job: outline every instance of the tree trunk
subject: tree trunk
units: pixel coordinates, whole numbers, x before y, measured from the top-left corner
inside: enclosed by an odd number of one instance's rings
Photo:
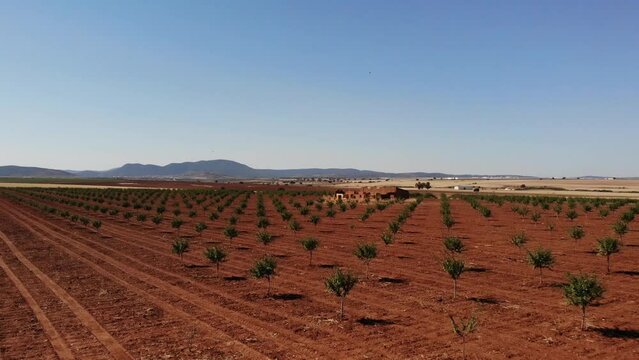
[[[268,286],[267,295],[270,296],[271,292],[271,280],[270,276],[268,277],[267,278],[268,282]]]
[[[218,261],[216,264],[216,271],[218,276],[219,276],[219,272],[220,264]]]
[[[539,286],[543,285],[542,284],[542,269],[540,266],[539,271]]]
[[[457,298],[456,297],[456,279],[453,279],[454,286],[453,287],[453,299]]]
[[[607,258],[607,273],[610,274],[610,256],[608,253]]]
[[[309,266],[312,266],[312,259],[313,253],[312,251],[308,252],[310,253],[309,262]]]
[[[586,314],[586,307],[584,306],[582,306],[582,316],[581,329],[582,331],[585,330],[586,326],[585,322]]]
[[[342,321],[344,316],[344,296],[341,296],[340,299],[340,321]]]
[[[465,347],[466,349],[465,342],[465,336],[462,336],[462,351],[463,359],[465,360],[466,358],[466,354]]]

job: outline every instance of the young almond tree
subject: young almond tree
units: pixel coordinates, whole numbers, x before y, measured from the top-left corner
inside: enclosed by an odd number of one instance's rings
[[[316,226],[320,221],[320,217],[317,215],[311,215],[309,219],[309,220],[312,224]]]
[[[444,260],[442,264],[444,271],[448,273],[453,280],[453,299],[457,298],[456,297],[456,291],[457,287],[456,284],[461,275],[464,271],[465,267],[463,260],[457,259],[451,257]]]
[[[184,223],[184,221],[178,218],[174,218],[171,223],[171,227],[177,230],[177,235],[179,238],[180,229],[181,227]]]
[[[460,319],[459,325],[457,323],[452,315],[449,315],[450,320],[453,328],[453,332],[462,339],[462,351],[463,359],[466,359],[466,351],[465,346],[466,342],[466,338],[469,334],[474,332],[477,328],[477,320],[475,316],[471,316],[470,318],[466,319]]]
[[[566,214],[566,217],[572,221],[573,221],[578,217],[578,213],[574,210],[570,209]]]
[[[344,314],[344,301],[349,292],[354,288],[358,281],[358,278],[350,272],[342,272],[342,270],[338,268],[335,273],[325,280],[325,286],[328,291],[334,294],[340,298],[340,321],[343,320]]]
[[[443,242],[445,249],[449,252],[454,256],[456,254],[460,254],[465,248],[465,247],[462,241],[459,237],[453,236],[448,236],[444,238]]]
[[[152,221],[155,225],[159,225],[163,220],[163,217],[161,215],[157,215],[152,217]]]
[[[623,241],[623,237],[628,231],[629,230],[627,222],[620,220],[613,224],[613,229],[615,233],[619,236],[620,241]]]
[[[581,239],[585,236],[585,232],[582,226],[576,226],[569,229],[569,233],[570,237],[576,241]]]
[[[300,223],[297,220],[293,219],[289,221],[288,225],[289,229],[291,229],[296,235],[296,232],[302,229],[302,227]]]
[[[189,242],[185,239],[176,239],[172,245],[172,252],[180,257],[180,259],[183,263],[183,254],[188,251],[189,246]]]
[[[307,237],[300,240],[300,242],[302,246],[305,250],[309,252],[309,266],[312,266],[312,261],[313,251],[316,250],[319,245],[319,241],[315,238],[311,237]]]
[[[394,237],[392,232],[388,231],[384,231],[381,236],[381,238],[385,245],[389,245],[393,243],[394,241]]]
[[[369,265],[371,261],[377,257],[377,247],[373,242],[368,244],[358,244],[353,254],[359,258],[364,263],[366,267],[366,275],[368,278],[369,270]]]
[[[268,287],[267,296],[270,296],[271,292],[271,278],[276,275],[277,262],[274,258],[269,256],[265,256],[255,262],[254,266],[250,270],[251,275],[257,279],[267,278],[268,282]]]
[[[602,256],[606,256],[607,260],[607,273],[610,274],[610,259],[611,255],[620,251],[620,241],[614,238],[610,237],[605,237],[605,238],[598,240],[597,247],[597,253]]]
[[[257,234],[257,238],[259,242],[260,242],[265,246],[266,246],[271,243],[274,239],[273,235],[265,231],[259,231]]]
[[[219,276],[219,272],[220,264],[225,261],[226,261],[227,255],[227,254],[221,247],[213,246],[215,247],[207,248],[204,254],[207,259],[216,265],[216,271]]]
[[[585,320],[586,316],[586,308],[594,302],[602,297],[605,290],[596,277],[596,276],[587,274],[579,275],[573,275],[568,272],[568,284],[563,287],[564,296],[570,305],[578,306],[582,312],[581,330],[585,330],[586,326]]]
[[[237,230],[234,226],[227,226],[223,231],[224,236],[228,238],[229,239],[229,243],[231,242],[233,238],[237,237],[239,234]]]
[[[102,225],[102,222],[100,220],[97,220],[93,221],[92,225],[96,230],[97,233],[99,233],[99,230]]]
[[[528,263],[533,266],[534,269],[539,269],[539,285],[541,286],[543,281],[542,278],[542,272],[543,268],[551,268],[555,261],[555,259],[550,250],[541,248],[536,249],[538,250],[530,251],[528,253]]]
[[[527,243],[528,239],[527,235],[523,232],[519,232],[512,236],[511,241],[511,243],[521,249]]]
[[[195,225],[195,230],[198,234],[198,236],[201,236],[202,232],[206,230],[208,227],[205,223],[201,222],[200,222]]]

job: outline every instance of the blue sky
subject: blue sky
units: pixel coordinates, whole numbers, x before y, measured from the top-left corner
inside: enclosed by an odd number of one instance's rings
[[[639,148],[639,4],[635,1],[186,1],[0,1],[0,165],[16,164],[67,169],[108,169],[129,162],[165,164],[171,162],[221,158],[236,160],[258,168],[347,167],[392,171],[439,171],[453,173],[512,173],[545,176],[575,176],[584,175],[639,176],[636,160]]]

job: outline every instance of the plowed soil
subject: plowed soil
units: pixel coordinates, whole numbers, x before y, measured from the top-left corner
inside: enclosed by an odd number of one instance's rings
[[[252,196],[237,225],[240,235],[230,242],[221,235],[235,206],[228,207],[216,221],[210,221],[201,210],[182,227],[180,236],[190,237],[190,249],[181,260],[171,252],[171,244],[177,235],[167,219],[158,226],[98,213],[87,214],[103,223],[99,232],[0,196],[0,359],[47,359],[64,358],[101,359],[316,359],[462,359],[462,341],[454,335],[448,316],[462,317],[477,316],[479,329],[468,337],[465,349],[469,359],[639,359],[639,232],[634,220],[621,252],[612,256],[612,272],[607,276],[605,259],[592,253],[597,239],[611,234],[611,224],[626,210],[624,206],[603,219],[593,213],[581,214],[574,222],[544,210],[539,224],[513,213],[508,202],[500,207],[485,202],[494,215],[486,219],[463,200],[450,200],[456,223],[449,232],[441,224],[439,199],[425,199],[401,228],[394,243],[385,247],[379,236],[405,206],[399,202],[373,214],[364,223],[359,218],[366,205],[325,217],[315,226],[284,201],[304,229],[294,233],[286,227],[268,195],[263,197],[275,242],[265,246],[257,242],[256,196]],[[561,288],[567,272],[597,273],[606,288],[604,298],[588,310],[588,331],[580,331],[580,311],[564,302]],[[468,269],[459,279],[457,298],[452,298],[452,280],[442,271],[442,238],[448,234],[462,237],[467,249],[462,255]],[[529,248],[551,248],[558,263],[544,273],[542,286],[536,273],[525,261],[525,252],[510,244],[510,236],[521,230],[530,236]],[[345,320],[338,321],[339,299],[326,291],[323,282],[339,266],[359,273],[360,281],[345,301]],[[267,296],[267,281],[252,279],[247,272],[255,260],[268,253],[279,260],[271,296]],[[364,265],[352,254],[357,243],[376,242],[379,252],[366,275]],[[220,274],[202,255],[207,246],[222,245],[229,251],[229,260],[221,265]],[[315,236],[322,242],[309,266],[309,257],[299,244],[300,237]],[[568,237],[568,228],[578,224],[584,226],[587,237],[576,242]],[[209,226],[200,236],[191,229],[199,220]],[[60,209],[79,210],[50,201]],[[18,196],[46,203],[22,192]],[[547,230],[546,223],[554,223],[555,230]]]

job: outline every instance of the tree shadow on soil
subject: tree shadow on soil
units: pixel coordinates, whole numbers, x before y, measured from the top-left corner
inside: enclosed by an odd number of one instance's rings
[[[399,243],[402,243],[400,244],[415,245],[416,243],[417,242],[409,241],[404,241]]]
[[[185,267],[188,268],[207,268],[211,267],[211,265],[203,264],[186,264]]]
[[[639,339],[639,330],[628,329],[610,328],[593,328],[592,330],[596,332],[605,337],[611,338],[634,339]]]
[[[639,271],[616,271],[613,273],[620,274],[631,276],[639,276]]]
[[[400,258],[398,259],[411,259],[414,257],[401,255],[396,257]]]
[[[486,268],[482,267],[470,267],[466,269],[464,269],[465,272],[469,272],[482,273],[490,271]]]
[[[248,247],[243,246],[239,246],[235,248],[238,250],[242,250],[243,251],[250,250],[250,248]]]
[[[408,280],[407,279],[399,278],[385,277],[381,277],[379,280],[379,282],[384,283],[399,284],[403,284],[408,283]]]
[[[391,320],[379,319],[364,317],[359,319],[358,318],[357,322],[363,325],[368,326],[383,326],[395,324],[395,322]]]
[[[331,269],[337,267],[339,266],[336,264],[322,264],[318,265],[318,267],[323,268],[329,268]]]
[[[245,281],[246,279],[246,277],[240,276],[227,276],[223,278],[226,281],[236,282],[237,281]]]
[[[494,305],[499,304],[502,302],[501,301],[492,297],[470,297],[472,298],[468,298],[468,300],[481,304],[487,304]]]
[[[301,294],[293,293],[282,293],[278,294],[274,294],[272,297],[277,300],[282,300],[286,301],[299,300],[304,298],[305,297]]]

